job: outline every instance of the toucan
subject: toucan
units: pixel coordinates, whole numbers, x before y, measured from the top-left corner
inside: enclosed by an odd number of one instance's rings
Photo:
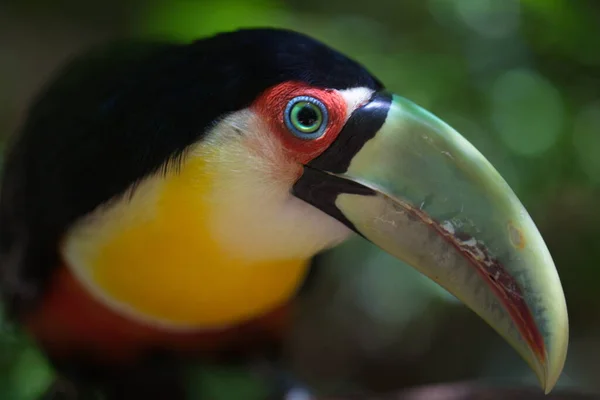
[[[11,139],[4,158],[0,202],[0,260],[3,303],[8,315],[33,338],[69,386],[76,389],[91,382],[104,387],[107,399],[180,399],[185,393],[175,385],[178,360],[218,361],[264,353],[274,354],[293,322],[293,308],[316,255],[358,235],[420,271],[458,298],[494,328],[530,365],[547,393],[555,386],[565,363],[568,338],[568,318],[565,298],[554,262],[534,222],[507,183],[479,151],[449,125],[411,101],[393,93],[361,64],[310,36],[286,29],[248,28],[219,33],[188,43],[134,40],[97,46],[70,60],[36,97],[18,134]]]

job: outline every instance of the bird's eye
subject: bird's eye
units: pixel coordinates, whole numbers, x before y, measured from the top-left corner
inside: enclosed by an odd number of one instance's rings
[[[285,110],[284,120],[286,125],[290,132],[300,139],[309,140],[316,139],[322,136],[327,126],[328,118],[328,114],[327,109],[322,102],[315,98],[307,96],[298,96],[289,101]]]

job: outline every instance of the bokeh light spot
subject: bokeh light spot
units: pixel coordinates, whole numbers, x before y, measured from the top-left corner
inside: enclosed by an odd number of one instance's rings
[[[428,8],[433,17],[440,23],[449,26],[453,26],[456,22],[457,18],[456,11],[454,5],[454,0],[428,0]]]
[[[18,361],[14,367],[11,378],[14,382],[17,389],[17,397],[23,399],[28,399],[39,398],[53,380],[55,378],[54,373],[41,352],[33,346],[24,349],[22,354]]]
[[[590,104],[582,109],[576,117],[574,124],[573,137],[573,141],[581,167],[588,176],[591,181],[600,185],[600,101]]]
[[[479,0],[475,1],[471,0],[453,0],[458,14],[467,26],[481,35],[486,37],[497,38],[511,35],[518,29],[520,18],[520,10],[518,1],[514,0]]]
[[[512,152],[524,156],[533,156],[543,153],[554,145],[563,129],[564,113],[562,99],[557,89],[548,81],[533,71],[524,69],[516,69],[507,72],[495,80],[491,93],[491,116],[493,125],[500,135],[501,139]]]

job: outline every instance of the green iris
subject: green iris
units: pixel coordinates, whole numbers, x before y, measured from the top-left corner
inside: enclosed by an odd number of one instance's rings
[[[293,105],[291,110],[290,117],[291,122],[295,129],[303,133],[314,133],[323,125],[323,112],[317,105],[307,101],[300,101]]]

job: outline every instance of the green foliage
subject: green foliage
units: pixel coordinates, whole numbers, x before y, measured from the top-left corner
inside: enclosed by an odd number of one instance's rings
[[[3,372],[0,376],[0,399],[22,400],[37,399],[43,393],[53,380],[54,374],[46,360],[34,344],[11,325],[0,320],[0,368]]]

